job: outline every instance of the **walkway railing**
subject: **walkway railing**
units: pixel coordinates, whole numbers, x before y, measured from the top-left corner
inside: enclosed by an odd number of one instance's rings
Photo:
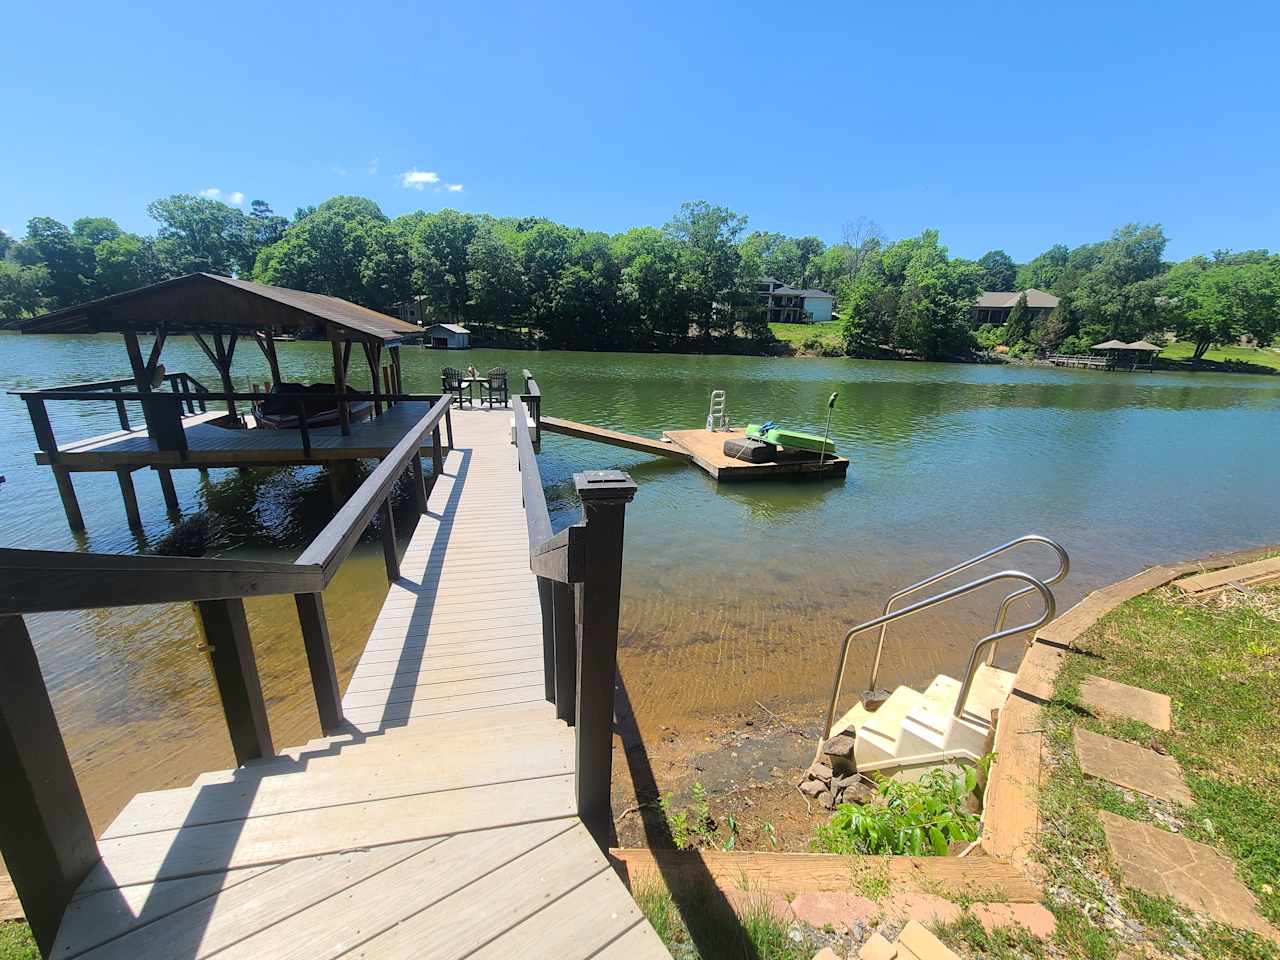
[[[542,615],[546,698],[556,706],[556,716],[575,727],[576,803],[579,816],[602,848],[608,847],[612,825],[610,801],[614,704],[625,509],[638,488],[628,475],[615,469],[574,474],[574,484],[582,506],[582,520],[553,535],[531,433],[526,395],[514,399],[514,427],[528,531],[530,566],[537,579]],[[526,370],[526,382],[536,384]]]
[[[294,594],[320,724],[326,734],[338,731],[344,720],[322,593],[378,512],[388,580],[396,580],[399,570],[390,494],[397,479],[409,472],[419,513],[425,512],[429,490],[444,467],[440,424],[449,415],[450,397],[438,398],[352,495],[294,563],[0,549],[0,766],[6,787],[0,793],[0,849],[40,948],[48,956],[69,899],[98,859],[96,842],[47,690],[24,615],[29,613],[192,601],[238,765],[275,754],[244,606],[245,597]],[[429,436],[434,470],[429,479],[423,473],[421,451]]]

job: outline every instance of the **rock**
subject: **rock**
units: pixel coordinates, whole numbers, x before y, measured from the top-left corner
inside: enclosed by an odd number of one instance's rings
[[[846,735],[839,735],[828,740],[823,748],[823,754],[828,756],[846,758],[852,755],[855,745],[855,739]]]
[[[829,810],[833,810],[836,804],[835,796],[829,791],[824,791],[818,795],[817,799],[823,808]]]
[[[850,803],[865,803],[873,797],[875,792],[874,788],[859,775],[852,775],[839,778],[839,788],[843,793],[843,802]],[[833,790],[837,789],[837,780],[833,779],[831,786]]]
[[[828,783],[831,781],[833,774],[832,768],[826,764],[816,762],[808,768],[807,774],[810,779],[819,780]]]
[[[822,781],[816,780],[807,780],[799,785],[801,792],[807,796],[815,798],[820,794],[829,792],[826,786]]]
[[[791,941],[798,944],[803,943],[805,938],[802,930],[798,927],[792,926],[788,932],[788,936]]]

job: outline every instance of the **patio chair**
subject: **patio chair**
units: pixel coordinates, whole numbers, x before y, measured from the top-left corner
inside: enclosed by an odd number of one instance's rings
[[[464,382],[464,375],[462,371],[451,367],[444,367],[442,371],[442,392],[452,394],[459,408],[467,403],[472,403],[467,386]]]
[[[482,403],[486,403],[493,407],[500,402],[503,407],[507,406],[509,401],[508,384],[508,372],[503,368],[493,368],[488,371],[482,385]]]

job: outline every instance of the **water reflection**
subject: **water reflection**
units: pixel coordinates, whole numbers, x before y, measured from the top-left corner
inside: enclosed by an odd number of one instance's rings
[[[1073,554],[1073,575],[1059,593],[1062,604],[1152,562],[1280,541],[1279,378],[1215,374],[1144,374],[835,360],[480,351],[441,353],[405,347],[403,376],[408,390],[437,391],[441,365],[534,369],[550,414],[648,436],[704,422],[709,391],[724,388],[734,423],[774,418],[801,430],[822,431],[829,392],[840,391],[830,434],[852,462],[847,480],[716,485],[697,470],[634,452],[546,433],[539,461],[556,527],[578,519],[572,473],[614,466],[631,471],[641,489],[628,511],[621,659],[640,729],[676,718],[704,718],[751,703],[793,701],[815,711],[827,691],[837,642],[849,625],[875,615],[889,591],[1029,530],[1059,538]],[[95,818],[100,824],[134,791],[188,783],[198,772],[232,762],[188,607],[168,606],[33,617],[31,627]],[[188,529],[183,546],[213,555],[292,559],[334,512],[325,469],[175,471]],[[5,395],[0,406],[0,544],[133,553],[141,541],[127,526],[112,474],[76,476],[88,531],[82,539],[67,533],[51,477],[30,459],[34,444],[23,404]],[[317,732],[292,599],[253,600],[247,606],[277,744],[301,742]],[[128,363],[115,338],[0,337],[0,386],[7,388],[128,376]],[[895,626],[885,656],[885,681],[914,680],[961,668],[971,641],[988,627],[995,595]],[[386,591],[376,530],[370,532],[325,593],[340,680],[348,677]],[[113,405],[50,403],[59,438],[81,438],[119,428]],[[174,538],[153,473],[135,473],[148,550]],[[286,378],[327,380],[330,357],[325,344],[280,344]],[[174,337],[165,348],[166,367],[217,382],[204,354],[188,338]],[[237,355],[238,389],[268,377],[261,355]],[[855,645],[850,677],[869,668],[869,646]],[[1009,561],[1049,575],[1052,561],[1014,556]],[[412,506],[402,490],[395,499],[403,532]]]

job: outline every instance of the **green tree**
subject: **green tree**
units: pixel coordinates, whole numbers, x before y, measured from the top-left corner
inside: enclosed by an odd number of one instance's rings
[[[91,292],[93,267],[88,249],[73,236],[71,230],[58,221],[48,217],[36,217],[29,220],[26,237],[13,254],[21,266],[44,266],[40,296],[51,309],[73,305],[88,299]]]
[[[469,311],[472,325],[483,323],[515,326],[522,322],[528,308],[528,294],[524,275],[516,249],[503,233],[488,225],[482,225],[476,232],[467,252],[469,267],[467,283],[471,299]]]
[[[423,217],[414,230],[410,243],[410,257],[414,288],[427,297],[433,309],[454,322],[464,323],[470,299],[467,279],[469,270],[468,250],[477,233],[478,219],[449,208]]]
[[[1080,335],[1097,340],[1112,338],[1131,341],[1151,333],[1158,324],[1157,298],[1160,293],[1159,277],[1163,269],[1161,257],[1167,241],[1159,225],[1142,226],[1131,224],[1115,230],[1108,242],[1074,250],[1068,260],[1068,272],[1089,265],[1076,286],[1070,291],[1075,324]]]
[[[983,291],[1013,291],[1017,286],[1017,266],[1009,255],[1002,250],[993,250],[984,254],[977,262],[982,271],[980,286]]]
[[[625,327],[630,331],[632,343],[652,348],[670,348],[687,337],[689,324],[687,308],[681,284],[681,252],[675,241],[661,230],[647,227],[635,228],[612,239],[612,247],[619,266],[618,303]]]
[[[203,272],[229,276],[237,275],[248,276],[254,268],[254,253],[245,216],[240,210],[216,200],[188,195],[176,195],[148,203],[147,213],[160,224],[155,249],[171,275]]]
[[[1280,255],[1263,259],[1234,259],[1224,252],[1222,259],[1192,258],[1173,267],[1164,280],[1163,314],[1180,339],[1195,343],[1193,359],[1200,360],[1211,346],[1233,343],[1243,335],[1250,335],[1261,344],[1269,344],[1280,330]]]
[[[43,292],[48,286],[48,270],[43,264],[23,265],[12,259],[0,259],[0,321],[12,326],[15,321],[41,314],[46,306]]]
[[[1018,297],[1006,320],[1005,327],[1005,343],[1012,347],[1028,339],[1030,332],[1030,318],[1027,303],[1026,292],[1021,292]]]
[[[122,232],[116,236],[101,240],[93,248],[95,284],[99,295],[108,295],[134,289],[157,282],[165,278],[164,268],[156,251],[154,242],[149,238]]]
[[[758,299],[753,285],[745,290],[740,272],[741,256],[736,244],[747,224],[746,217],[702,200],[682,204],[680,211],[665,227],[668,236],[678,243],[681,251],[682,289],[687,299],[690,321],[696,325],[705,350],[714,335],[733,334],[740,310],[750,308]]]
[[[1059,293],[1066,292],[1058,288],[1065,274],[1070,251],[1065,245],[1058,244],[1051,247],[1027,263],[1018,267],[1013,288],[1019,290],[1036,289],[1047,292]]]

